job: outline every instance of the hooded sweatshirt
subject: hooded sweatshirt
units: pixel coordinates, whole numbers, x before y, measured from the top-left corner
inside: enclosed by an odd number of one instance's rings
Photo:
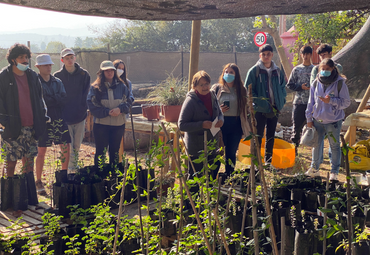
[[[54,76],[62,80],[67,96],[63,111],[63,118],[69,126],[70,125],[77,124],[84,120],[87,116],[87,96],[89,91],[90,85],[90,76],[88,72],[84,69],[80,67],[76,62],[75,64],[75,69],[72,74],[67,71],[65,67],[54,73]]]
[[[310,91],[310,95],[309,100],[307,105],[306,114],[307,122],[312,122],[314,119],[319,122],[323,124],[327,124],[337,122],[340,120],[344,119],[345,115],[344,111],[350,104],[350,98],[348,88],[343,77],[339,76],[333,83],[328,86],[325,86],[325,89],[321,82],[317,81],[317,86],[311,86]],[[320,100],[319,97],[326,97],[327,95],[331,97],[329,103],[325,103]],[[341,89],[338,93],[338,81],[343,79],[343,84]]]

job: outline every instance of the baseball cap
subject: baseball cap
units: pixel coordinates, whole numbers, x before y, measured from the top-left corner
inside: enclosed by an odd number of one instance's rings
[[[51,59],[50,55],[46,54],[41,54],[36,57],[36,62],[35,66],[38,65],[47,65],[51,64],[52,65],[54,64]]]
[[[106,60],[107,61],[103,61],[100,66],[100,69],[103,70],[113,69],[116,70],[116,68],[114,66],[112,61]]]
[[[71,55],[75,55],[74,51],[73,50],[69,48],[66,48],[62,50],[61,53],[61,58],[65,57],[65,56],[69,55],[73,54]]]

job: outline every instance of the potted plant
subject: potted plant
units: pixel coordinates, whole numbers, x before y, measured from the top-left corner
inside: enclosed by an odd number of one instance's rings
[[[155,184],[157,191],[157,195],[159,198],[160,194],[160,188],[162,185],[162,196],[167,196],[168,190],[168,188],[174,188],[175,178],[169,174],[165,174],[161,179],[160,176],[157,176],[155,180]]]
[[[162,104],[165,118],[166,121],[171,122],[177,122],[181,109],[181,107],[186,97],[186,94],[188,90],[188,82],[184,79],[179,79],[171,75],[169,77],[158,85],[155,90],[151,92],[148,96],[153,99],[153,101],[159,104]]]

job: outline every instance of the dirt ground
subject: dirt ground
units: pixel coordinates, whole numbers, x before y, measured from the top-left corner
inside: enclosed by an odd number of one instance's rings
[[[45,158],[45,164],[42,179],[43,183],[45,184],[48,195],[46,196],[39,196],[39,200],[45,202],[50,205],[51,203],[52,184],[54,181],[54,173],[56,169],[56,164],[59,154],[59,147],[53,146],[55,147],[48,148],[47,154]],[[284,176],[292,176],[299,173],[303,173],[310,167],[311,159],[311,148],[305,147],[299,147],[294,167],[287,169],[282,169],[281,174]],[[87,166],[93,164],[95,152],[95,148],[93,143],[84,143],[81,146],[79,160],[83,161],[83,165]],[[329,145],[327,138],[324,144],[324,161],[320,168],[321,176],[326,178],[328,172],[330,174],[330,164],[328,155]],[[369,130],[363,130],[357,134],[359,134],[359,140],[369,139]],[[134,151],[125,151],[126,155],[130,163],[134,163]],[[345,170],[341,168],[339,174],[339,181],[344,182],[345,180]],[[143,159],[145,156],[145,151],[140,151],[138,154],[138,159]],[[248,167],[238,161],[236,167],[240,169]],[[16,169],[17,174],[21,172],[21,162],[18,162]],[[273,173],[267,172],[266,177],[270,179],[274,178]],[[3,169],[3,160],[0,160],[0,168]],[[224,168],[222,165],[220,172],[224,172]]]

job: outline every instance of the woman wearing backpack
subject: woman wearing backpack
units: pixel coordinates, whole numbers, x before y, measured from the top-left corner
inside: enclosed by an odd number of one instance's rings
[[[223,71],[219,78],[219,82],[211,87],[211,91],[214,91],[221,107],[221,109],[224,115],[224,125],[221,127],[223,142],[225,146],[225,159],[226,163],[225,168],[226,175],[230,176],[234,170],[236,162],[236,152],[241,138],[249,135],[249,128],[246,116],[246,90],[242,82],[239,69],[237,65],[233,63],[229,63],[223,67]],[[232,164],[228,163],[231,159]]]
[[[319,71],[315,81],[311,84],[310,95],[306,111],[307,127],[315,127],[318,135],[318,145],[312,149],[312,160],[310,169],[305,174],[309,176],[320,176],[319,168],[323,160],[323,153],[324,141],[325,135],[329,140],[330,147],[329,150],[329,155],[331,166],[330,180],[337,180],[341,161],[340,134],[343,120],[345,116],[344,110],[350,105],[350,98],[348,88],[345,82],[345,77],[340,75],[332,59],[328,58],[322,61],[319,66]]]

